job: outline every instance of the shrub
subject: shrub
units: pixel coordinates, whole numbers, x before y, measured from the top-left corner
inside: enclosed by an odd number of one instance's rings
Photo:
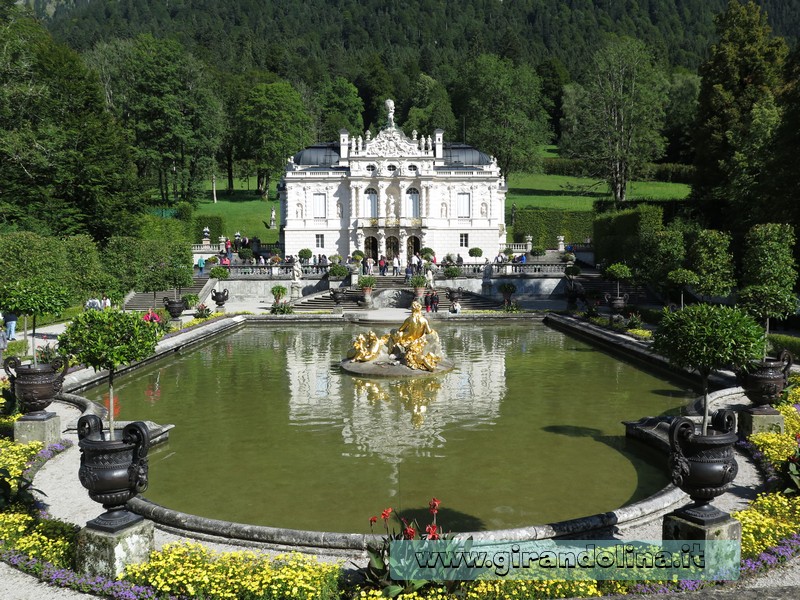
[[[349,269],[345,266],[338,263],[334,263],[329,266],[328,273],[330,277],[347,277],[350,273]]]
[[[531,249],[530,254],[533,256],[545,256],[546,254],[546,250],[544,247],[540,246],[533,246]]]
[[[252,249],[246,247],[240,249],[238,253],[239,258],[245,261],[249,261],[253,258],[254,254]]]
[[[199,294],[186,294],[182,296],[182,298],[188,308],[192,308],[198,305],[199,301]]]
[[[800,357],[800,338],[793,336],[777,334],[768,334],[768,340],[772,353],[777,356],[785,349],[789,351],[795,357]]]
[[[271,314],[293,314],[294,311],[292,306],[287,302],[276,302],[271,306],[270,311]]]
[[[514,242],[525,242],[525,236],[531,236],[532,245],[546,248],[555,248],[557,243],[556,235],[564,235],[567,240],[582,241],[593,236],[593,225],[594,215],[592,211],[568,211],[546,208],[527,208],[517,211],[514,227]],[[506,219],[509,224],[510,219]]]
[[[462,270],[457,266],[448,266],[444,268],[443,273],[446,278],[456,278],[462,276]]]
[[[503,282],[498,286],[498,290],[505,295],[506,293],[511,294],[515,293],[517,289],[516,285],[510,282]]]
[[[360,262],[364,260],[365,254],[360,250],[355,250],[352,254],[352,259],[355,261]]]
[[[288,290],[285,286],[279,285],[274,285],[270,290],[275,300],[276,304],[280,302],[282,298],[286,296]]]
[[[310,249],[306,248],[302,248],[298,253],[299,258],[304,261],[305,261],[309,260],[313,255],[313,253]]]
[[[514,250],[509,247],[506,247],[503,251],[503,255],[504,253],[508,260],[509,259],[515,254]]]
[[[204,304],[198,304],[195,313],[194,318],[204,320],[210,318],[212,312],[210,308]]]
[[[410,278],[409,283],[411,287],[418,288],[424,288],[427,284],[427,280],[425,276],[420,274],[416,274]]]
[[[229,278],[230,274],[229,270],[222,266],[216,266],[211,268],[209,272],[209,277],[216,279],[224,280]]]
[[[376,283],[376,277],[369,275],[363,275],[358,278],[358,286],[362,289],[369,288],[373,288]]]
[[[469,249],[468,254],[470,257],[479,257],[483,256],[483,252],[481,248],[477,247],[474,247]]]

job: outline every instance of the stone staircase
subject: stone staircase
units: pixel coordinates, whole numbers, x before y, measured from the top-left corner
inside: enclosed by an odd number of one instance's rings
[[[403,301],[398,304],[398,308],[408,308],[413,298],[413,289],[405,283],[405,276],[376,276],[376,283],[372,294],[380,294],[381,290],[394,289],[403,292]],[[293,303],[294,312],[332,311],[335,307],[335,303],[329,292],[322,292],[312,296],[308,296]],[[462,310],[497,310],[503,307],[503,303],[474,293],[463,290],[460,302]],[[363,293],[359,288],[351,286],[345,289],[345,297],[341,304],[342,310],[358,310],[364,308]],[[447,312],[450,308],[451,304],[446,295],[446,288],[437,288],[440,297],[439,312]]]
[[[153,307],[154,297],[153,292],[136,292],[124,305],[125,310],[140,311],[146,311]],[[208,281],[209,277],[205,275],[203,276],[194,276],[192,285],[185,288],[181,288],[180,293],[181,296],[188,294],[199,294]],[[173,299],[175,294],[175,290],[171,289],[169,290],[155,292],[155,309],[163,308],[163,298],[166,297]]]

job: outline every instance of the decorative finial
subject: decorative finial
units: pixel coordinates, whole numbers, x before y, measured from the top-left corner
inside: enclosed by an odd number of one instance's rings
[[[388,115],[388,128],[394,128],[394,111],[395,107],[394,103],[392,99],[387,99],[385,103]]]

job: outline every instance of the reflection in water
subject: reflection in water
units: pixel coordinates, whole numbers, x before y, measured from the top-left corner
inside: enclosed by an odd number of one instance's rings
[[[620,451],[621,421],[673,411],[685,402],[683,392],[656,378],[542,325],[465,327],[443,324],[438,330],[445,354],[456,369],[437,377],[397,380],[356,377],[342,372],[339,363],[355,335],[367,330],[353,325],[279,328],[252,326],[138,370],[117,380],[122,419],[174,423],[169,458],[152,465],[147,498],[180,510],[209,517],[276,526],[335,531],[369,531],[368,519],[376,507],[393,506],[398,510],[423,506],[434,495],[457,514],[471,515],[490,529],[545,522],[610,510],[661,488],[666,482],[666,470]],[[470,528],[476,521],[448,522],[448,528]],[[95,388],[93,399],[102,401],[103,388]],[[595,435],[573,435],[590,430]]]

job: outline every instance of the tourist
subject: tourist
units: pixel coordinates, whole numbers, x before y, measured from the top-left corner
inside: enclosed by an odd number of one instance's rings
[[[380,255],[378,262],[379,270],[379,275],[381,276],[385,276],[386,274],[386,261],[384,256]]]
[[[102,306],[101,302],[95,297],[91,297],[93,298],[88,299],[85,305],[85,310],[101,310]]]
[[[8,342],[5,330],[0,329],[0,363],[2,363],[2,358],[3,352],[8,348]]]
[[[413,276],[414,272],[414,268],[412,264],[412,262],[408,262],[405,271],[405,278],[404,283],[409,283],[412,276]]]
[[[464,264],[464,261],[461,255],[459,254],[457,254],[456,263],[456,265],[460,267],[461,266]]]
[[[440,300],[438,294],[435,289],[431,294],[431,306],[432,312],[437,313],[438,313],[438,308]]]
[[[101,304],[103,309],[107,309],[111,308],[111,301],[106,294],[103,294],[101,300]]]
[[[160,323],[161,319],[157,313],[151,307],[146,314],[142,317],[145,322],[151,322]]]
[[[198,274],[199,276],[203,276],[204,274],[205,260],[203,256],[199,256],[197,263],[198,269]]]
[[[424,297],[424,301],[425,311],[429,313],[430,311],[431,313],[431,294],[430,292],[426,292]]]
[[[15,333],[18,317],[16,313],[9,311],[4,311],[3,315],[4,319],[4,324],[6,328],[6,336],[8,341],[12,341],[16,340]]]
[[[371,256],[366,259],[366,268],[367,266],[366,274],[369,275],[373,275],[373,269],[375,262],[374,258]]]
[[[455,300],[452,304],[450,309],[452,313],[457,314],[461,313],[461,306],[458,300]]]
[[[393,275],[394,276],[399,276],[400,263],[399,258],[396,254],[392,259]]]
[[[434,287],[434,274],[432,268],[429,267],[426,272],[426,285],[431,289],[435,288]]]

